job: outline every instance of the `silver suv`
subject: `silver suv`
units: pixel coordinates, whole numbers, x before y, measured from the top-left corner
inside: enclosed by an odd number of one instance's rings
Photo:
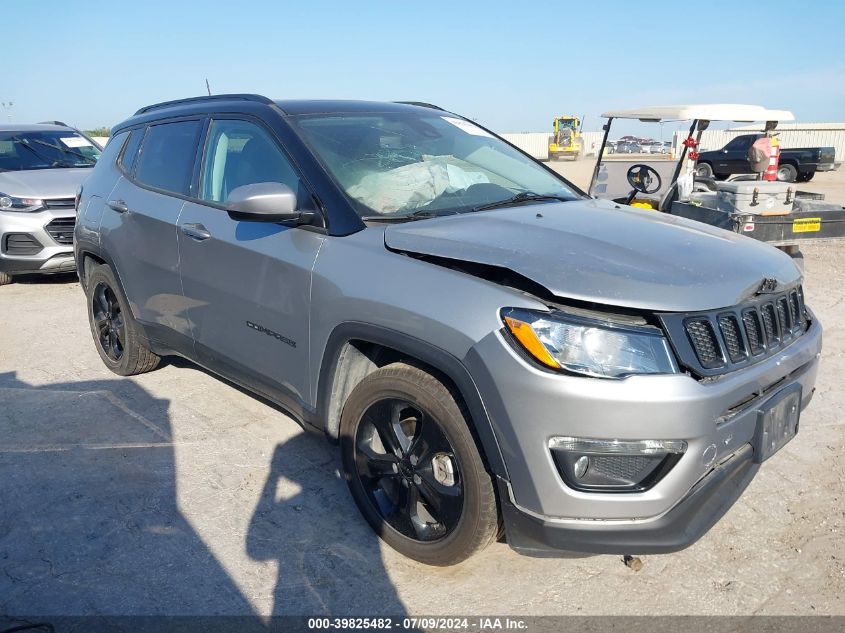
[[[72,242],[75,217],[75,196],[82,182],[90,173],[100,154],[100,148],[94,141],[77,130],[63,124],[0,124],[0,285],[11,283],[14,274],[70,272],[75,270]]]
[[[502,536],[518,551],[536,555],[565,550],[602,553],[670,552],[688,546],[706,532],[738,498],[761,465],[797,433],[800,412],[813,397],[822,328],[804,302],[799,272],[789,256],[758,241],[676,217],[595,200],[486,129],[448,111],[424,104],[323,101],[275,101],[255,95],[224,95],[150,105],[119,125],[82,192],[74,243],[95,345],[105,365],[122,376],[153,370],[163,355],[181,355],[284,407],[302,425],[338,443],[344,476],[364,517],[387,543],[409,557],[433,565],[455,564]]]

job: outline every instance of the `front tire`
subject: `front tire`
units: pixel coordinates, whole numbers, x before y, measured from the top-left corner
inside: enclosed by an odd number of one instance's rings
[[[8,285],[12,283],[13,281],[12,276],[7,273],[3,272],[0,272],[0,286],[4,285]]]
[[[352,496],[367,521],[386,543],[405,556],[429,565],[446,566],[462,562],[494,541],[498,532],[498,515],[492,479],[486,470],[468,425],[466,414],[449,389],[430,373],[404,363],[395,363],[377,370],[366,377],[353,390],[343,408],[340,426],[340,443],[343,468]]]
[[[798,175],[796,167],[790,164],[783,164],[778,166],[777,173],[777,180],[784,182],[795,182]]]
[[[713,179],[714,177],[714,173],[712,167],[709,163],[701,163],[696,166],[695,175],[700,178]]]
[[[136,375],[153,370],[159,365],[160,358],[149,349],[141,340],[139,329],[133,318],[127,302],[113,273],[107,265],[99,265],[94,268],[87,277],[86,289],[89,323],[96,348],[104,364],[113,372],[122,376]]]

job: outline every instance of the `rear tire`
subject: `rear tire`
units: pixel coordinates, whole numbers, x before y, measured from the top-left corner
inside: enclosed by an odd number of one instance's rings
[[[0,272],[0,286],[4,285],[8,285],[12,283],[13,283],[13,281],[12,276],[7,273],[3,272]]]
[[[113,372],[122,376],[136,375],[156,369],[161,359],[142,342],[139,328],[133,318],[129,306],[113,273],[107,265],[97,265],[87,277],[86,292],[89,323],[96,348],[104,364]]]
[[[778,166],[777,173],[777,180],[784,182],[795,182],[798,176],[798,172],[795,166],[788,164],[783,164]]]
[[[340,446],[344,473],[352,495],[364,517],[385,542],[403,555],[428,565],[445,566],[457,564],[483,549],[497,538],[499,523],[494,487],[469,428],[467,414],[448,388],[430,373],[405,363],[393,363],[366,376],[353,390],[343,408],[340,425]]]
[[[812,180],[816,172],[806,172],[804,173],[799,173],[796,182],[808,182]]]

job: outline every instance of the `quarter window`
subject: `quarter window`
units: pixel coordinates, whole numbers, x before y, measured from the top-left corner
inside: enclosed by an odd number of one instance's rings
[[[279,146],[265,130],[256,124],[247,121],[222,119],[213,121],[210,127],[202,184],[201,198],[210,202],[224,203],[233,189],[245,185],[266,182],[277,182],[287,185],[298,194],[298,199],[303,201],[301,182],[295,170]]]
[[[117,156],[124,145],[128,134],[127,132],[122,132],[109,139],[101,155],[99,160],[108,165],[113,165]]]
[[[131,174],[135,163],[142,140],[146,131],[145,127],[133,129],[130,133],[130,137],[120,159],[120,164],[127,173]]]
[[[135,179],[149,186],[184,195],[188,195],[195,160],[198,136],[201,126],[200,121],[183,121],[179,122],[154,125],[149,128],[138,158]]]

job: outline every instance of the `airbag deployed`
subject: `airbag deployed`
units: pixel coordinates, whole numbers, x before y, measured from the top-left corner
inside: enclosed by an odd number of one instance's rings
[[[347,192],[357,200],[379,213],[388,214],[400,211],[404,213],[425,206],[444,193],[451,193],[465,189],[474,184],[491,182],[485,174],[474,171],[468,171],[453,163],[455,159],[449,155],[431,156],[423,155],[422,161],[406,165],[386,171],[369,173],[362,178],[359,183],[350,187]]]

